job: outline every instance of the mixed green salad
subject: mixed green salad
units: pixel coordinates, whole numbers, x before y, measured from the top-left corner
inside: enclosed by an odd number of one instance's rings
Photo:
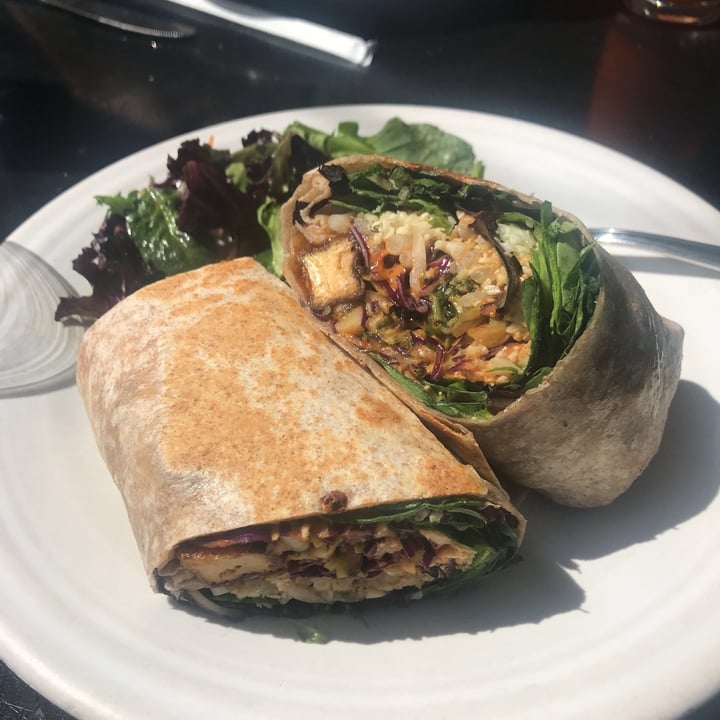
[[[213,262],[249,255],[257,257],[270,270],[280,275],[278,212],[281,204],[293,193],[305,171],[331,159],[353,154],[378,154],[448,169],[480,177],[484,169],[467,142],[430,124],[410,124],[393,117],[375,135],[361,136],[356,122],[343,122],[330,134],[295,121],[282,131],[256,130],[243,139],[240,150],[221,149],[195,138],[182,143],[175,157],[168,158],[166,178],[127,193],[95,198],[108,211],[101,227],[75,260],[72,267],[89,281],[93,293],[88,297],[64,297],[57,308],[56,319],[75,318],[91,323],[123,298],[151,282]]]

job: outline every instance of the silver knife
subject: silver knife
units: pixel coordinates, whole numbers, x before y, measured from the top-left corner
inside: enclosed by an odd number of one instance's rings
[[[195,28],[172,20],[162,18],[135,8],[126,7],[119,3],[107,2],[103,0],[39,0],[44,4],[111,27],[132,33],[140,34],[152,37],[175,39],[193,36],[196,32]]]

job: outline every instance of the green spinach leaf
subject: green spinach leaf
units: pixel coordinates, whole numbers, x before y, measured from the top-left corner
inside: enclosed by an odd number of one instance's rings
[[[282,277],[282,268],[283,250],[280,232],[280,206],[270,198],[267,198],[263,205],[258,209],[258,221],[260,225],[266,232],[270,241],[270,247],[255,255],[255,259],[259,262],[270,272],[278,277]]]
[[[464,140],[433,125],[422,123],[407,123],[396,117],[387,121],[380,131],[373,135],[360,136],[358,123],[352,121],[340,123],[334,133],[325,133],[298,122],[292,123],[286,131],[298,134],[315,148],[326,153],[331,159],[356,154],[374,154],[383,155],[430,166],[443,168],[467,175],[482,177],[484,170],[484,164],[476,160],[472,146]]]
[[[536,384],[567,354],[584,330],[595,306],[600,287],[599,272],[590,246],[582,246],[579,229],[567,219],[554,217],[550,203],[541,204],[539,219],[518,213],[505,213],[500,221],[523,224],[532,229],[538,246],[531,254],[532,276],[524,281],[521,287],[523,311],[532,341],[532,354],[525,373],[526,383]]]
[[[132,191],[125,196],[99,196],[98,201],[108,206],[110,212],[124,215],[129,233],[143,260],[146,264],[165,275],[171,275],[193,269],[218,260],[212,250],[195,238],[177,228],[176,221],[180,201],[177,191],[152,187],[137,191]]]
[[[484,386],[476,385],[460,380],[430,382],[428,381],[419,382],[409,378],[378,355],[373,353],[372,356],[399,385],[414,397],[426,405],[452,417],[469,418],[488,418],[493,417],[488,408],[488,393]]]

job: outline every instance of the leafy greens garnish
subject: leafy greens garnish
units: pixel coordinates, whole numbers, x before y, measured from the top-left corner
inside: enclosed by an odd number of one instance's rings
[[[202,241],[179,229],[176,222],[179,200],[177,193],[161,188],[152,187],[141,191],[132,191],[127,196],[115,197],[98,197],[97,200],[107,205],[113,213],[124,216],[128,231],[144,262],[158,273],[164,275],[171,275],[186,269],[194,268],[215,261],[217,257],[207,242]]]
[[[295,121],[280,133],[262,129],[249,133],[238,150],[217,149],[196,139],[182,143],[175,157],[168,158],[166,179],[124,194],[96,198],[107,211],[104,224],[91,243],[74,262],[72,267],[87,279],[94,291],[88,298],[63,298],[56,312],[56,320],[74,316],[91,322],[124,297],[152,281],[205,264],[244,255],[254,256],[272,272],[279,275],[282,261],[278,230],[280,205],[291,195],[306,171],[336,157],[373,153],[434,165],[465,174],[482,175],[482,164],[477,162],[469,143],[428,124],[408,124],[394,117],[376,135],[360,136],[356,122],[342,122],[334,132],[326,133]]]
[[[484,164],[476,160],[471,145],[460,138],[448,133],[433,125],[423,123],[409,124],[396,117],[389,120],[378,133],[368,136],[360,136],[357,122],[342,122],[334,133],[327,134],[297,122],[292,124],[289,129],[305,139],[309,144],[325,153],[332,159],[355,154],[377,154],[430,166],[448,169],[461,174],[482,177],[484,170]]]

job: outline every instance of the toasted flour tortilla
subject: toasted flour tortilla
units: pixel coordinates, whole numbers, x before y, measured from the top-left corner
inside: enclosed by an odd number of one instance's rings
[[[489,215],[536,209],[539,214],[540,201],[494,183],[376,156],[359,156],[339,160],[308,173],[281,211],[284,276],[318,327],[368,369],[422,418],[439,429],[457,422],[471,431],[501,481],[537,490],[564,505],[583,507],[606,505],[624,492],[645,468],[658,449],[680,373],[683,332],[678,325],[660,317],[631,273],[594,242],[588,230],[573,215],[553,207],[553,217],[574,224],[580,246],[592,246],[600,284],[592,313],[580,336],[533,389],[525,389],[485,417],[454,417],[428,405],[373,358],[373,352],[399,368],[405,360],[403,353],[378,345],[358,323],[367,323],[377,305],[378,292],[396,279],[369,282],[367,257],[377,257],[358,227],[369,227],[377,244],[377,227],[386,228],[387,221],[369,225],[362,212],[347,209],[347,193],[341,203],[333,204],[332,167],[339,166],[347,175],[373,167],[398,168],[471,188],[487,205]],[[519,332],[505,339],[505,363],[493,351],[475,365],[465,357],[450,370],[461,373],[493,392],[512,386],[512,377],[502,377],[506,366],[517,363],[516,377],[522,378],[523,362],[530,355],[532,343]],[[504,308],[492,306],[492,295],[510,297],[510,267],[519,264],[513,259],[492,269],[492,249],[501,242],[485,227],[477,234],[486,237],[489,250],[485,261],[493,272],[484,283],[489,289],[481,302],[500,318]],[[404,312],[420,318],[430,315],[422,291],[413,293],[411,269],[403,290],[388,292],[395,318]],[[403,352],[425,352],[439,343],[412,335]],[[436,372],[452,353],[447,349],[426,361],[424,372]],[[430,240],[427,253],[439,267],[437,247],[450,247],[443,239],[439,245]],[[338,219],[349,212],[355,226],[347,233]],[[342,308],[360,306],[361,320]],[[507,328],[518,314],[519,298]],[[386,249],[390,266],[396,255]],[[467,330],[480,336],[487,328]],[[408,207],[407,197],[396,208]],[[385,273],[379,262],[371,267]],[[436,232],[425,224],[423,232]]]
[[[100,318],[86,333],[78,357],[77,381],[101,455],[122,495],[152,587],[213,609],[249,604],[323,603],[363,600],[399,591],[421,591],[499,569],[514,560],[525,524],[487,466],[479,475],[484,460],[467,432],[459,428],[450,442],[474,464],[460,461],[393,395],[311,324],[287,287],[251,259],[244,258],[177,275],[141,289]]]

